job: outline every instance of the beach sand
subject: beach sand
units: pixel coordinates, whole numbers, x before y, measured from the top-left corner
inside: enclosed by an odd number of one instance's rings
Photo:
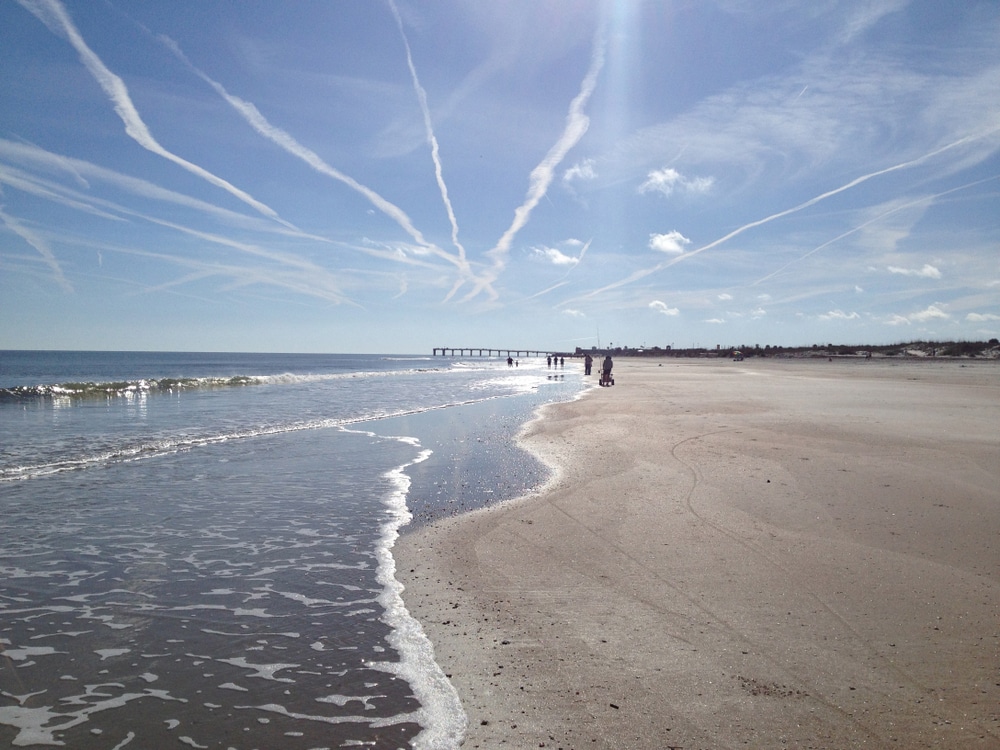
[[[1000,363],[860,361],[619,359],[615,364],[615,387],[594,389],[578,401],[551,406],[523,432],[523,445],[556,470],[551,482],[527,498],[418,529],[400,539],[395,550],[406,603],[434,643],[437,658],[459,692],[470,722],[464,748],[925,748],[1000,748]]]

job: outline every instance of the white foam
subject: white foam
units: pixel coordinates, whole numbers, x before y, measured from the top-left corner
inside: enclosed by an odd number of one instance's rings
[[[380,542],[376,549],[378,563],[376,578],[383,587],[379,600],[384,609],[383,621],[391,627],[387,640],[400,656],[399,662],[371,662],[369,666],[401,677],[409,683],[421,707],[412,713],[422,729],[411,741],[415,750],[450,750],[460,745],[466,730],[467,718],[456,690],[435,660],[433,646],[419,623],[407,610],[402,598],[403,585],[395,579],[396,564],[390,551],[399,535],[399,529],[413,518],[405,503],[411,482],[405,471],[410,466],[425,460],[433,453],[425,449],[411,462],[389,472],[385,475],[396,487],[385,500],[390,519],[383,525]]]
[[[290,711],[282,705],[273,703],[256,706],[235,706],[234,708],[242,710],[260,710],[285,716],[291,718],[312,721],[329,724],[345,724],[352,723],[365,724],[373,727],[380,728],[406,723],[418,723],[417,713],[410,713],[400,714],[390,717],[339,716],[319,715],[314,715]]]
[[[27,647],[13,648],[4,649],[2,654],[14,661],[23,661],[30,657],[68,653],[57,651],[51,647],[40,647],[31,646]]]
[[[106,649],[99,649],[94,652],[101,657],[101,661],[128,653],[132,650],[128,648],[110,648]]]
[[[260,678],[279,682],[292,683],[295,681],[288,678],[279,678],[274,675],[278,672],[287,669],[296,668],[300,666],[299,664],[282,663],[268,664],[256,664],[248,663],[244,657],[238,657],[226,659],[218,659],[218,661],[253,671],[248,677]]]
[[[177,700],[164,691],[147,690],[142,693],[125,693],[115,696],[99,691],[109,688],[122,688],[120,682],[101,685],[87,685],[84,694],[63,699],[63,706],[84,706],[79,711],[56,712],[47,707],[29,708],[21,705],[0,707],[0,723],[19,730],[12,743],[15,746],[48,745],[62,747],[65,743],[55,738],[55,732],[61,732],[88,721],[91,714],[122,707],[135,700],[153,697],[165,700]]]
[[[316,699],[317,702],[324,703],[328,703],[343,707],[350,702],[361,702],[365,710],[375,710],[376,706],[370,702],[374,699],[384,698],[384,695],[355,696],[337,695],[329,695],[331,696],[320,697]]]

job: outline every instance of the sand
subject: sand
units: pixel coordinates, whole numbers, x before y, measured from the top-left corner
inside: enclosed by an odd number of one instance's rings
[[[548,407],[523,433],[523,445],[556,470],[551,482],[531,496],[417,530],[401,538],[395,550],[406,603],[434,643],[437,659],[459,692],[470,722],[463,748],[962,748],[1000,748],[1000,363],[769,360],[620,360],[616,363],[614,388],[595,388],[578,401]]]

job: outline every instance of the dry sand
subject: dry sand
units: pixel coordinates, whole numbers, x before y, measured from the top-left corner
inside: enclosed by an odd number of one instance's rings
[[[615,387],[592,390],[579,401],[550,407],[525,430],[524,445],[558,470],[552,480],[536,495],[415,531],[399,540],[396,551],[405,600],[435,645],[437,658],[459,692],[470,721],[464,748],[895,748],[998,748],[1000,740],[1000,363],[750,360],[742,362],[666,360],[618,360]]]

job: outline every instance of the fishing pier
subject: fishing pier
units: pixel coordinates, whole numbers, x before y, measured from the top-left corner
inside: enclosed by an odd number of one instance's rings
[[[541,357],[547,356],[553,353],[547,351],[512,349],[500,349],[473,347],[440,347],[433,349],[433,356],[447,356],[470,357],[474,356],[487,357],[526,357],[530,356]]]

